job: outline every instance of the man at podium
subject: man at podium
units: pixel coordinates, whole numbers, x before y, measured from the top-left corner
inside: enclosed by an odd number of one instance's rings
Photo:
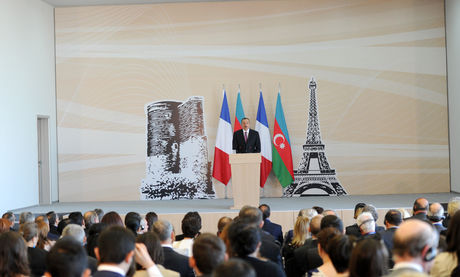
[[[244,118],[240,121],[243,129],[234,132],[233,139],[233,150],[236,150],[236,153],[261,153],[260,142],[260,138],[258,132],[250,128],[250,121],[248,118]]]

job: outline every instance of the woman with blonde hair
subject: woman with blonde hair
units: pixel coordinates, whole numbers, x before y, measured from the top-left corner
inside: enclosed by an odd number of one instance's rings
[[[304,245],[305,241],[309,238],[309,234],[310,220],[308,217],[304,217],[302,216],[297,218],[293,231],[293,236],[292,241],[287,244],[283,250],[283,257],[285,258],[285,262],[286,261],[294,256],[294,250]]]

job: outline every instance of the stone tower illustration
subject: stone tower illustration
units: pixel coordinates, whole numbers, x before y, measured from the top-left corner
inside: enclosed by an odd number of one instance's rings
[[[318,113],[317,97],[316,96],[317,85],[313,76],[309,83],[310,97],[309,114],[306,141],[303,147],[303,154],[297,170],[294,170],[294,182],[285,189],[285,197],[313,196],[318,195],[323,195],[336,196],[347,195],[347,193],[337,178],[335,169],[331,169],[325,153],[325,145],[322,143]]]

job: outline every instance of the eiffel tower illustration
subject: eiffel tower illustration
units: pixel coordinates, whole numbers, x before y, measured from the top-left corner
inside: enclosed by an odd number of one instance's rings
[[[313,76],[309,83],[310,95],[310,100],[308,125],[306,141],[303,147],[304,152],[297,170],[294,170],[294,182],[285,189],[285,197],[313,196],[320,195],[338,196],[347,195],[347,193],[337,178],[335,169],[331,169],[325,153],[325,145],[322,144],[318,113],[318,109],[316,93],[317,85]]]

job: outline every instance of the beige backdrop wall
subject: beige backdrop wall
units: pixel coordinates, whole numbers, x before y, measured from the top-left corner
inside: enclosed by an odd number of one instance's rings
[[[444,18],[444,4],[442,0],[392,1],[357,1],[308,0],[304,1],[252,1],[62,8],[56,8],[56,45],[59,169],[59,201],[139,200],[141,180],[146,177],[146,126],[145,103],[162,100],[186,101],[189,96],[204,96],[205,125],[208,144],[208,160],[212,162],[222,97],[222,88],[225,83],[230,105],[230,114],[233,122],[238,85],[242,86],[241,95],[245,113],[255,124],[260,84],[263,92],[270,129],[272,134],[277,91],[280,83],[282,99],[293,152],[294,169],[298,167],[307,130],[309,97],[308,82],[314,75],[318,84],[317,96],[322,136],[329,162],[348,194],[387,194],[450,191],[447,117],[446,58]],[[271,172],[265,190],[266,197],[279,197],[282,193],[281,186]],[[213,179],[218,198],[224,197],[224,186]],[[232,197],[231,182],[228,188],[228,196]]]

